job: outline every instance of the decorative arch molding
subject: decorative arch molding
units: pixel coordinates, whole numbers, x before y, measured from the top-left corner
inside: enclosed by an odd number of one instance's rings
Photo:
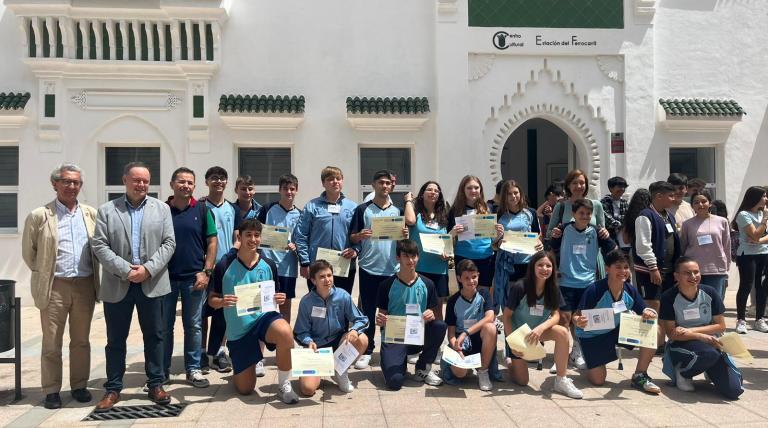
[[[508,139],[517,128],[530,119],[541,118],[549,121],[561,128],[575,145],[581,165],[577,165],[587,174],[590,183],[591,193],[599,191],[601,178],[601,151],[608,147],[609,133],[606,127],[606,119],[602,116],[600,107],[595,107],[589,104],[588,97],[577,93],[573,83],[562,80],[562,71],[549,69],[545,58],[541,70],[531,70],[529,81],[519,82],[510,93],[504,95],[501,105],[490,107],[490,115],[486,118],[482,132],[484,141],[489,151],[488,159],[492,183],[502,179],[501,166],[501,153]]]

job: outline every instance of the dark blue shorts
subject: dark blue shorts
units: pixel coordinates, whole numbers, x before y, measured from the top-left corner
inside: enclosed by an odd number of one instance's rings
[[[618,356],[615,348],[617,345],[628,349],[634,349],[634,347],[629,345],[618,344],[619,328],[615,328],[609,332],[593,337],[579,339],[586,364],[589,369],[603,366],[618,359]]]
[[[286,294],[286,299],[292,299],[296,297],[295,290],[296,292],[296,283],[297,279],[296,277],[292,277],[278,276],[279,289]]]
[[[339,336],[330,342],[325,344],[319,344],[318,343],[317,348],[325,348],[330,347],[335,351],[337,350],[340,345],[341,340],[344,335],[345,334],[340,334]],[[301,344],[302,347],[307,348],[308,348],[308,346]]]
[[[238,374],[243,371],[254,365],[263,359],[259,342],[264,342],[267,348],[271,351],[276,350],[276,345],[266,341],[266,335],[269,328],[272,323],[277,320],[283,319],[280,313],[276,312],[269,312],[262,315],[246,334],[242,337],[236,340],[229,340],[227,344],[232,362],[234,374]]]
[[[561,309],[565,311],[572,312],[576,311],[586,288],[580,288],[561,286],[560,288],[565,304],[565,306]]]
[[[424,272],[417,272],[421,275],[429,279],[434,283],[437,296],[440,297],[448,297],[449,295],[448,274],[440,274]]]
[[[641,295],[646,300],[659,300],[662,293],[675,285],[673,273],[661,273],[662,281],[662,285],[657,285],[652,283],[650,277],[650,273],[638,271],[636,271],[635,276],[637,284],[637,288]]]

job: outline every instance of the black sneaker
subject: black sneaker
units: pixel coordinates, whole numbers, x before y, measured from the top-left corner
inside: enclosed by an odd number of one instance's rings
[[[648,393],[653,394],[659,394],[661,391],[659,387],[654,383],[653,384],[652,378],[645,373],[635,373],[632,377],[631,381],[631,385],[635,388]]]
[[[211,367],[221,373],[227,373],[232,371],[232,366],[230,358],[223,352],[214,357],[212,362]]]
[[[52,393],[46,395],[43,404],[46,409],[58,409],[62,407],[61,397],[59,393]]]
[[[210,370],[210,365],[209,356],[203,351],[201,356],[200,367],[202,374],[209,374]]]
[[[86,403],[92,401],[92,397],[91,393],[86,389],[88,388],[83,388],[79,389],[73,390],[71,392],[72,397],[77,401],[81,403]]]

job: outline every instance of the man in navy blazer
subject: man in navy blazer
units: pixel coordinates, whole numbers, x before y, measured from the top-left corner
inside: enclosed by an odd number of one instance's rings
[[[134,162],[125,166],[122,180],[126,188],[125,195],[101,206],[98,211],[95,231],[91,243],[92,250],[102,265],[102,276],[99,297],[104,303],[104,314],[107,330],[105,395],[95,408],[98,413],[108,411],[119,401],[125,372],[126,344],[134,307],[137,309],[140,327],[143,335],[145,364],[149,399],[158,404],[169,404],[170,396],[162,387],[165,380],[163,367],[164,331],[163,296],[171,292],[167,265],[173,254],[176,246],[171,213],[167,204],[147,195],[150,182],[150,171],[144,163]]]

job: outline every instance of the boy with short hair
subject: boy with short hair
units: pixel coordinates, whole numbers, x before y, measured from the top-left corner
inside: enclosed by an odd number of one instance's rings
[[[423,327],[424,346],[390,343],[383,343],[381,347],[381,365],[386,384],[391,390],[400,390],[404,381],[407,368],[407,355],[422,352],[416,364],[416,379],[433,386],[442,385],[442,379],[432,371],[430,363],[435,360],[447,328],[444,321],[436,319],[434,311],[439,303],[433,282],[418,274],[416,268],[419,256],[418,246],[413,240],[407,239],[396,242],[396,254],[400,267],[397,273],[380,284],[378,290],[376,324],[380,326],[384,338],[388,316],[402,316],[413,315],[420,316],[424,322]]]
[[[598,254],[601,250],[605,255],[616,248],[616,244],[610,237],[600,238],[598,229],[590,224],[593,210],[593,204],[591,200],[582,198],[575,201],[572,205],[573,220],[562,227],[560,237],[551,239],[553,249],[560,253],[559,270],[561,274],[560,287],[565,303],[565,310],[561,309],[562,325],[571,326],[571,313],[577,309],[586,288],[596,280]],[[570,357],[570,362],[580,369],[587,368],[579,343],[574,334],[573,348]]]
[[[606,228],[609,232],[612,239],[619,245],[618,236],[619,232],[628,208],[628,202],[623,196],[628,186],[626,180],[622,177],[617,176],[609,179],[607,184],[610,193],[602,198],[601,201],[605,218]]]
[[[667,182],[674,186],[674,202],[668,210],[673,215],[678,228],[682,225],[683,222],[695,216],[695,213],[690,203],[685,200],[688,192],[688,179],[686,175],[679,173],[673,173],[668,176]]]
[[[239,316],[236,307],[238,299],[235,291],[238,286],[272,280],[275,284],[275,303],[282,304],[285,300],[285,293],[279,289],[277,267],[272,261],[261,256],[258,250],[261,240],[262,225],[257,219],[247,219],[239,226],[241,245],[237,252],[228,253],[216,266],[214,274],[213,289],[207,301],[212,308],[222,309],[226,322],[226,333],[234,370],[233,381],[236,391],[240,394],[247,395],[253,392],[256,382],[255,365],[263,358],[259,343],[263,341],[270,350],[276,350],[276,355],[278,370],[278,396],[285,404],[296,404],[299,398],[293,390],[290,382],[291,360],[290,352],[294,344],[293,336],[290,326],[278,312],[251,313]]]
[[[500,379],[496,359],[496,339],[495,312],[493,302],[487,289],[478,289],[479,270],[472,260],[466,259],[460,262],[456,268],[456,274],[461,285],[460,290],[448,299],[445,318],[450,347],[461,355],[481,354],[481,368],[477,369],[478,383],[481,391],[490,391],[493,387],[489,373],[493,373],[495,379]],[[441,373],[444,380],[448,383],[459,383],[453,378],[464,378],[469,370],[453,366],[442,360],[441,365]]]
[[[311,264],[309,268],[309,279],[314,284],[314,288],[300,300],[294,333],[297,342],[315,351],[319,348],[330,347],[335,351],[342,343],[347,342],[354,346],[361,355],[366,351],[368,339],[364,332],[369,323],[368,318],[354,304],[350,295],[345,290],[334,287],[332,266],[326,261],[321,259]],[[319,386],[320,377],[300,377],[300,388],[303,395],[312,396]],[[350,393],[354,388],[349,380],[348,370],[333,376],[341,392]]]
[[[237,196],[236,204],[234,204],[237,210],[238,217],[242,220],[253,218],[256,218],[261,210],[262,205],[254,199],[255,189],[255,184],[250,175],[242,175],[237,178],[234,189]]]

